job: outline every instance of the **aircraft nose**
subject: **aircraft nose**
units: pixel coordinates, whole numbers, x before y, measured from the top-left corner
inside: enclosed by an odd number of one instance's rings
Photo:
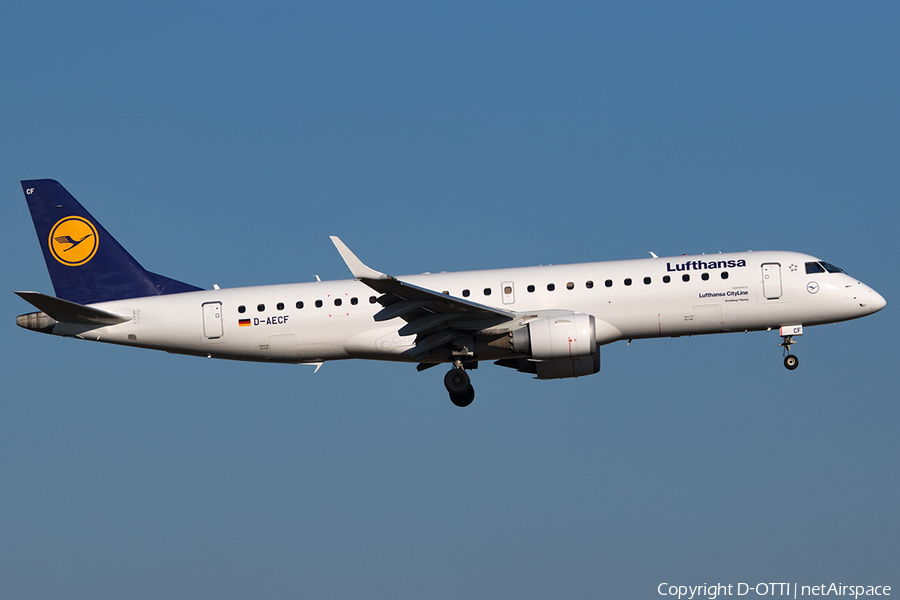
[[[872,310],[872,312],[876,312],[882,310],[886,305],[886,301],[879,293],[874,290],[870,288],[870,298],[867,304]]]

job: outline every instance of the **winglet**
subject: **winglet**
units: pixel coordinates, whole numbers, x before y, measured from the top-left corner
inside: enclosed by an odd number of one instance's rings
[[[370,268],[360,261],[354,253],[336,236],[330,236],[331,239],[341,256],[355,278],[359,280],[364,279],[383,279],[381,280],[393,279],[389,276]]]

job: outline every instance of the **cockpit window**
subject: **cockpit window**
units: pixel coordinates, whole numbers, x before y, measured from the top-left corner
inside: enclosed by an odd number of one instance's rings
[[[822,266],[830,273],[844,273],[843,269],[833,265],[826,262],[821,262]]]
[[[807,274],[820,273],[824,272],[824,268],[817,262],[807,262],[805,265]]]

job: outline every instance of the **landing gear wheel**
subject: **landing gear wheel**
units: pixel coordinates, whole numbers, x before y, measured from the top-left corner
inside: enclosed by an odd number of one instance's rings
[[[467,373],[462,369],[453,368],[445,375],[444,382],[447,391],[452,395],[457,395],[465,393],[471,386],[470,379]]]
[[[474,388],[470,386],[468,389],[468,391],[461,394],[450,394],[451,401],[455,406],[460,407],[466,407],[470,405],[473,401],[475,396]]]
[[[470,405],[474,399],[475,395],[474,389],[471,384],[468,374],[461,368],[453,368],[445,376],[444,383],[453,404],[459,407],[465,407]]]
[[[790,354],[784,357],[784,365],[788,370],[792,370],[796,369],[799,365],[799,358],[795,355]]]

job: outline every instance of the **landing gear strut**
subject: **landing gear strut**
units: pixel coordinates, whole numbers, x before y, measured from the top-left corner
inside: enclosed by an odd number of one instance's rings
[[[444,383],[453,404],[459,407],[465,407],[471,404],[475,396],[475,392],[472,386],[468,375],[462,366],[461,361],[457,361],[452,369],[448,371],[444,378]]]
[[[791,354],[790,346],[796,342],[791,335],[782,335],[783,341],[779,346],[784,347],[784,366],[789,370],[795,370],[799,365],[799,358],[795,355]]]

